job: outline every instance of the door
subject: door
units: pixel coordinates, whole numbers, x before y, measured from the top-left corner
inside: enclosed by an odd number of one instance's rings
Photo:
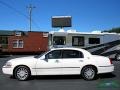
[[[61,70],[62,65],[61,62],[61,57],[62,53],[61,55],[61,50],[54,50],[52,51],[51,51],[45,55],[45,59],[41,60],[38,60],[36,66],[37,75],[58,75],[62,73]]]
[[[84,61],[84,57],[82,52],[75,50],[63,50],[63,53],[62,58],[63,56],[62,65],[62,70],[63,74],[80,74],[80,71],[81,65]]]

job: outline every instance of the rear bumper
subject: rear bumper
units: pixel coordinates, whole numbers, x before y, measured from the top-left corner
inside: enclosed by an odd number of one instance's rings
[[[98,66],[98,74],[103,73],[110,73],[114,71],[114,65],[112,64],[113,65],[105,66]]]

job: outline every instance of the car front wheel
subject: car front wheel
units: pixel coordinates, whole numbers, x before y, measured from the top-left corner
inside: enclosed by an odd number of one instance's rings
[[[27,80],[30,76],[30,71],[28,67],[24,66],[19,66],[15,69],[14,74],[15,78],[21,81],[23,81]]]
[[[90,66],[87,66],[83,68],[81,73],[83,78],[86,80],[94,80],[96,76],[96,69],[94,67]]]

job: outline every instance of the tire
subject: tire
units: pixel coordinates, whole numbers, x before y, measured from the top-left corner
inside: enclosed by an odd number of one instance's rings
[[[120,53],[119,53],[115,55],[115,59],[118,61],[120,61]]]
[[[26,80],[31,76],[30,69],[28,67],[24,66],[19,66],[14,70],[14,74],[15,78],[21,81],[25,81]]]
[[[87,81],[94,80],[96,77],[96,73],[97,73],[95,68],[92,66],[87,66],[83,68],[81,72],[81,74],[84,79],[85,80],[89,80]]]

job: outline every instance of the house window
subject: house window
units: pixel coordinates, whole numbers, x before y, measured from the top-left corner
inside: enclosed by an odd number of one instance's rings
[[[8,47],[8,37],[2,36],[4,37],[0,37],[0,42],[1,46],[3,49],[7,49]]]
[[[3,44],[8,44],[8,37],[0,37],[0,43]]]
[[[89,44],[100,44],[100,38],[89,38]]]
[[[73,36],[72,39],[72,46],[84,46],[84,37],[78,36]]]
[[[65,45],[66,39],[64,36],[54,36],[53,41],[55,46],[56,45]]]
[[[48,37],[48,33],[43,33],[43,37]]]
[[[13,48],[23,48],[23,40],[14,40],[13,43]]]
[[[15,32],[15,36],[21,36],[21,32]]]

